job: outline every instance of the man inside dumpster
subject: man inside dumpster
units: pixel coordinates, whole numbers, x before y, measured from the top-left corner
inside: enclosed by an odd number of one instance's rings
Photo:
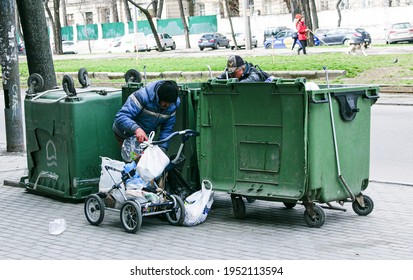
[[[238,55],[230,55],[227,61],[227,66],[224,72],[217,78],[220,79],[237,78],[241,82],[259,82],[264,81],[268,78],[268,74],[261,70],[256,68],[252,64],[245,61]]]
[[[130,95],[125,103],[115,116],[113,125],[113,129],[116,138],[121,145],[126,138],[135,135],[137,140],[141,143],[148,140],[148,136],[151,131],[157,131],[158,127],[160,128],[159,135],[159,141],[167,138],[173,131],[176,120],[176,112],[180,104],[180,100],[178,96],[178,86],[174,81],[164,80],[152,82],[141,88]],[[165,142],[158,146],[165,151],[168,149],[169,143]]]

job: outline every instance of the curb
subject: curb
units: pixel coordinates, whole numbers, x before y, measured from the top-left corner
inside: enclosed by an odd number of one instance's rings
[[[197,72],[169,71],[163,72],[147,72],[142,75],[149,79],[171,79],[184,78],[189,79],[217,77],[223,72],[221,71],[201,71]],[[306,71],[265,71],[272,75],[276,77],[291,79],[300,78],[305,78],[309,80],[314,79],[321,79],[325,77],[325,71],[314,71],[308,70]],[[91,78],[105,79],[109,80],[120,79],[124,78],[125,73],[117,72],[91,72],[93,73],[88,73]],[[346,70],[329,70],[328,73],[330,78],[334,79],[335,78],[346,75]],[[69,75],[76,79],[78,74],[77,72],[60,72],[56,73],[56,77],[60,79],[65,75]]]

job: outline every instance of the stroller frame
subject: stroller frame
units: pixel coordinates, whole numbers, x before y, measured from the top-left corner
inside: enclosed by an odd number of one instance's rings
[[[107,191],[89,195],[85,200],[84,209],[86,218],[90,224],[97,226],[101,224],[104,218],[106,210],[120,213],[120,220],[125,231],[129,233],[136,233],[141,227],[143,217],[163,214],[170,225],[183,225],[185,214],[185,208],[183,200],[177,195],[168,193],[164,189],[164,185],[167,173],[166,170],[174,166],[180,158],[185,143],[190,137],[199,136],[199,132],[189,129],[174,132],[164,139],[160,141],[153,141],[152,145],[158,145],[169,140],[177,135],[182,135],[182,139],[176,156],[165,169],[158,180],[153,180],[145,187],[141,190],[152,194],[152,199],[148,200],[140,196],[135,196],[129,193],[126,186],[126,181],[134,176],[137,171],[135,167],[128,172],[114,168],[110,166],[104,166],[105,170],[107,171],[115,184]],[[121,179],[117,182],[109,171],[110,170],[122,173]],[[124,185],[125,191],[121,190]],[[115,196],[116,192],[121,194]]]

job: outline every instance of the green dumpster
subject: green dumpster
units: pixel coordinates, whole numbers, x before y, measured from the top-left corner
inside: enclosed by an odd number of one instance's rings
[[[251,202],[256,199],[283,202],[286,207],[293,208],[299,201],[305,206],[304,217],[309,226],[320,227],[325,223],[325,215],[322,208],[314,203],[346,202],[351,201],[355,212],[360,215],[367,215],[372,211],[373,203],[369,197],[361,194],[368,186],[370,149],[370,119],[371,107],[378,97],[378,87],[372,86],[333,87],[307,91],[304,79],[287,80],[277,79],[270,83],[239,83],[236,79],[224,80],[212,80],[202,84],[198,104],[197,127],[202,136],[197,138],[197,147],[200,178],[210,180],[217,191],[224,191],[230,194],[235,216],[242,219],[246,214],[244,198]]]
[[[114,116],[121,106],[121,90],[109,88],[87,88],[79,89],[77,95],[68,95],[61,89],[52,90],[32,95],[27,94],[24,102],[28,168],[29,172],[28,176],[21,179],[21,183],[29,190],[57,197],[77,200],[85,198],[90,194],[98,192],[98,187],[101,170],[101,155],[114,159],[120,159],[120,148],[113,134],[112,127]]]
[[[201,84],[199,83],[182,83],[177,85],[180,89],[179,94],[181,104],[176,114],[176,123],[174,129],[175,131],[187,129],[196,129],[196,113],[197,105]],[[181,167],[181,174],[188,184],[194,187],[200,186],[195,139],[190,138],[184,148],[183,155],[185,156],[185,160]],[[129,95],[143,87],[145,83],[128,83],[122,87],[122,105],[129,96]],[[180,137],[174,137],[171,141],[168,153],[169,156],[173,156],[178,151],[181,139]]]

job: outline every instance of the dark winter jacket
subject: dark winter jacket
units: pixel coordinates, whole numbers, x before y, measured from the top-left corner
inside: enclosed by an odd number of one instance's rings
[[[256,68],[250,63],[247,63],[246,61],[246,67],[244,72],[239,80],[241,82],[260,82],[265,81],[266,78],[262,76]],[[217,78],[220,79],[227,79],[227,71],[225,71]]]

